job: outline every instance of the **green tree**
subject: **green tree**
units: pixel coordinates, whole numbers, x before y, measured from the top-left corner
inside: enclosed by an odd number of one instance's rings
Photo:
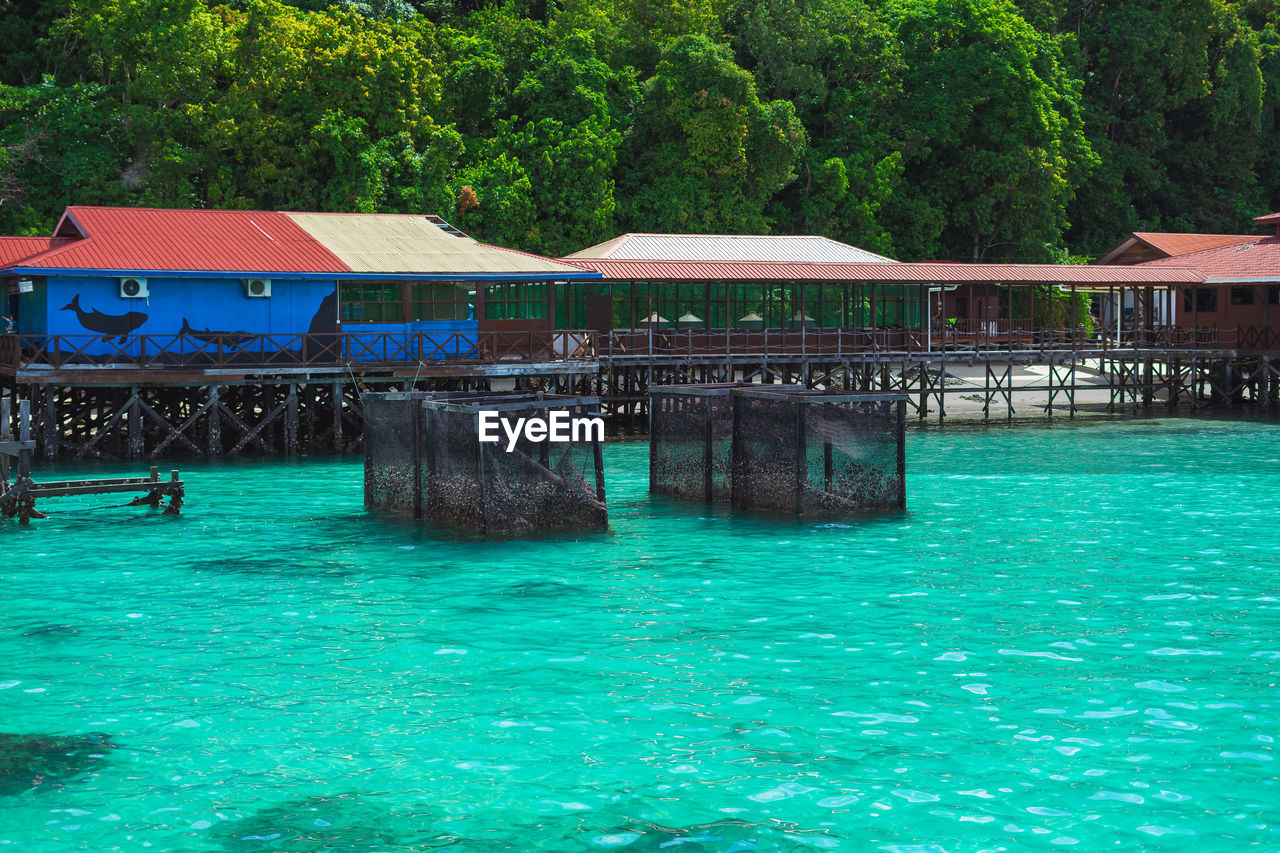
[[[117,108],[105,87],[98,84],[58,85],[50,78],[30,87],[0,87],[0,233],[50,233],[61,209],[70,204],[138,204],[150,201],[138,176],[129,173],[134,145],[129,129],[119,122]]]
[[[1102,161],[1072,207],[1073,243],[1083,251],[1096,254],[1129,230],[1184,230],[1235,231],[1249,227],[1248,219],[1266,205],[1254,174],[1261,156],[1260,132],[1264,91],[1259,40],[1233,5],[1216,0],[1193,0],[1172,4],[1151,0],[1105,0],[1081,9],[1074,24],[1080,32],[1079,44],[1085,68],[1088,134]]]
[[[624,144],[620,165],[623,221],[631,230],[746,233],[767,231],[769,225],[765,211],[773,195],[795,178],[794,166],[805,143],[804,132],[789,101],[760,101],[751,74],[735,64],[726,46],[713,44],[703,36],[691,36],[677,40],[664,53],[654,76],[644,83],[634,122]]]
[[[218,206],[294,209],[340,209],[348,204],[371,210],[442,200],[462,141],[452,127],[437,123],[432,114],[443,112],[432,25],[420,19],[408,25],[387,21],[370,21],[351,11],[306,12],[274,2],[253,2],[247,12],[232,19],[236,37],[235,72],[226,92],[209,104],[192,108],[204,132],[205,170],[209,203]],[[386,174],[393,171],[412,183],[410,192],[390,192]],[[330,186],[336,168],[341,182],[337,188]]]
[[[904,177],[887,208],[887,220],[904,259],[938,257],[943,258],[1048,260],[1067,226],[1065,208],[1095,158],[1083,134],[1079,82],[1064,63],[1059,41],[1030,27],[1008,0],[904,0],[892,7],[904,62],[903,96],[893,115],[894,135],[902,145]]]
[[[782,230],[824,234],[883,251],[891,251],[891,239],[878,220],[879,210],[893,192],[901,173],[901,161],[884,118],[900,94],[898,83],[903,67],[895,36],[878,15],[860,0],[743,0],[727,19],[740,65],[752,71],[763,96],[793,103],[809,139],[798,160],[798,179],[781,192],[770,212]]]

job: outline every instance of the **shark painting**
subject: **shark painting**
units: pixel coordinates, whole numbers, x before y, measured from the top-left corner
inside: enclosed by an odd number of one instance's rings
[[[187,336],[206,344],[216,345],[220,343],[226,347],[227,351],[234,351],[246,343],[259,338],[261,335],[238,331],[214,331],[207,328],[200,330],[193,329],[190,325],[188,319],[184,317],[180,334]]]
[[[61,310],[74,310],[81,325],[88,330],[102,334],[104,343],[115,338],[117,343],[122,344],[126,342],[129,334],[148,321],[148,315],[141,312],[131,311],[121,315],[109,315],[96,310],[84,311],[79,304],[79,294],[76,294],[70,303],[64,306]]]

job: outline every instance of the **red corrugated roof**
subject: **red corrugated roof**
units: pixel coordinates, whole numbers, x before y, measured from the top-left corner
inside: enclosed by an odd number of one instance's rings
[[[68,240],[61,238],[0,236],[0,268],[12,266],[22,261],[66,244]]]
[[[1280,213],[1272,213],[1253,218],[1253,221],[1258,224],[1267,224],[1280,223]]]
[[[1193,269],[1200,273],[1206,282],[1238,280],[1280,281],[1280,236],[1253,237],[1249,242],[1206,250],[1181,256],[1150,261],[1130,268],[1166,268],[1175,266]]]
[[[284,214],[278,212],[87,207],[69,207],[58,232],[66,233],[64,226],[69,220],[84,237],[24,262],[23,266],[44,269],[82,269],[124,271],[204,271],[261,273],[349,273],[350,268]]]
[[[1157,269],[1140,266],[1092,266],[1070,265],[925,263],[796,263],[772,262],[647,261],[604,259],[562,258],[564,262],[589,270],[599,271],[606,280],[723,280],[736,281],[795,280],[948,284],[974,283],[1119,284],[1165,284],[1198,283],[1203,279],[1191,269]]]
[[[1171,257],[1218,247],[1238,244],[1255,240],[1259,235],[1198,234],[1140,232],[1134,232],[1134,236],[1156,249]]]

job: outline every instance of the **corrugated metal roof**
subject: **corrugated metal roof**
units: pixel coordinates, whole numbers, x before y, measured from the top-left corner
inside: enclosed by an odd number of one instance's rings
[[[1205,282],[1240,280],[1263,281],[1280,281],[1280,237],[1272,236],[1253,237],[1247,242],[1139,264],[1138,268],[1166,268],[1174,265],[1193,269],[1200,273]]]
[[[1224,246],[1234,245],[1255,240],[1258,235],[1200,234],[1133,232],[1135,237],[1169,256],[1176,256]]]
[[[1203,280],[1194,270],[1171,268],[1154,269],[1147,265],[1125,266],[935,263],[808,263],[681,261],[638,261],[611,259],[572,259],[575,265],[600,272],[605,280],[624,281],[704,281],[708,280],[749,281],[803,280],[839,282],[957,284],[969,283],[1116,284],[1175,284],[1198,283]]]
[[[66,244],[68,240],[62,238],[36,237],[0,236],[0,268],[11,266],[26,259]]]
[[[254,275],[310,274],[485,275],[498,277],[547,274],[584,277],[578,268],[535,255],[513,252],[481,244],[434,216],[382,214],[295,214],[278,212],[88,207],[69,207],[54,232],[65,237],[26,241],[30,238],[4,238],[6,248],[0,248],[0,265],[34,270],[87,270],[121,272],[209,272]],[[19,259],[5,262],[6,252]]]
[[[1253,221],[1258,224],[1269,224],[1280,223],[1280,213],[1272,213],[1253,218]]]
[[[577,273],[577,268],[530,254],[509,252],[480,243],[458,232],[450,233],[425,216],[400,215],[288,213],[290,219],[332,252],[356,273],[474,273],[478,274],[523,273]]]
[[[741,261],[821,263],[894,263],[892,259],[822,236],[656,234],[628,233],[572,254],[568,258],[597,258],[639,260]]]
[[[23,263],[32,268],[137,271],[206,271],[260,273],[337,273],[349,271],[349,267],[281,212],[85,207],[69,207],[64,215],[85,237]]]

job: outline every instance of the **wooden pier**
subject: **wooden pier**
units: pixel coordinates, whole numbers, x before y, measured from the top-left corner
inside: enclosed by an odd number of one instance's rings
[[[1280,349],[1272,339],[1266,348],[1245,348],[1220,335],[1131,336],[1122,343],[1059,332],[999,340],[959,341],[936,333],[931,340],[913,340],[910,336],[829,330],[825,336],[785,332],[769,343],[759,334],[739,347],[733,340],[717,346],[684,332],[654,334],[654,346],[640,349],[603,340],[597,390],[612,424],[632,433],[645,428],[650,386],[696,383],[758,382],[857,393],[888,392],[906,395],[912,418],[942,422],[953,415],[958,397],[980,406],[980,413],[970,404],[968,414],[994,418],[1074,416],[1085,410],[1132,414],[1154,406],[1195,411],[1215,407],[1280,405]]]
[[[1073,417],[1084,411],[1135,413],[1155,406],[1194,411],[1215,407],[1272,407],[1280,404],[1280,338],[1263,330],[1160,329],[1106,336],[1070,330],[1015,332],[998,329],[974,332],[845,329],[754,331],[646,331],[556,333],[564,339],[529,340],[500,360],[473,359],[346,364],[205,366],[153,363],[116,366],[16,361],[8,367],[10,388],[31,401],[30,440],[41,460],[114,460],[255,453],[288,455],[359,450],[363,425],[363,395],[371,391],[523,390],[600,397],[603,413],[614,432],[639,433],[646,429],[650,385],[751,381],[854,393],[889,392],[907,395],[911,419],[941,422],[960,414],[992,419]]]

